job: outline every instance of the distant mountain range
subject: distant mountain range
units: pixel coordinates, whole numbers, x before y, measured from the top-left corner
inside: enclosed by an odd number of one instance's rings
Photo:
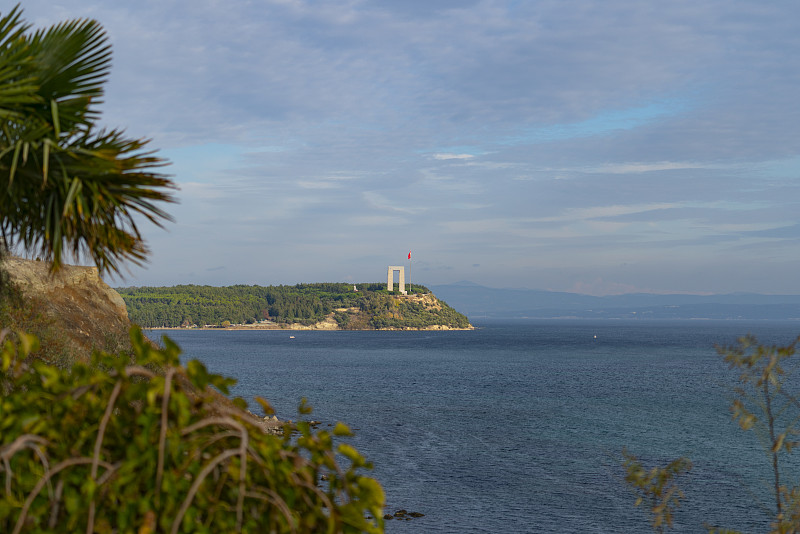
[[[625,318],[658,319],[775,320],[800,320],[800,295],[768,295],[749,293],[738,293],[714,295],[662,294],[629,294],[599,297],[573,293],[511,288],[500,289],[481,286],[470,282],[458,282],[453,284],[428,286],[438,297],[471,319],[488,318],[576,318],[619,319]]]

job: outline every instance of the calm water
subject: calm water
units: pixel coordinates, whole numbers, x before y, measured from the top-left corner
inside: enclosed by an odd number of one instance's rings
[[[688,499],[676,516],[677,532],[704,532],[703,522],[754,532],[767,530],[767,517],[752,504],[762,491],[769,467],[753,433],[744,433],[730,421],[727,396],[732,376],[713,349],[714,343],[732,344],[740,334],[755,333],[762,342],[790,343],[800,331],[800,323],[539,321],[533,322],[486,322],[471,332],[418,332],[152,331],[153,338],[166,333],[181,345],[187,358],[199,358],[213,371],[239,379],[233,393],[249,400],[256,394],[269,399],[282,419],[297,419],[296,408],[303,395],[314,405],[313,419],[329,423],[342,420],[358,431],[352,443],[377,466],[371,474],[384,485],[389,513],[402,508],[426,514],[410,522],[386,521],[386,532],[647,532],[647,520],[622,482],[618,459],[624,446],[647,461],[663,463],[685,454],[696,464],[683,486]]]

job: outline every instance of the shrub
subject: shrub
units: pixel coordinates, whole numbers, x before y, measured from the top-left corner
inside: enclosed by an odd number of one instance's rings
[[[333,431],[312,433],[308,423],[298,423],[299,437],[286,425],[281,436],[268,434],[257,425],[257,419],[241,409],[220,402],[211,385],[226,394],[233,380],[209,373],[197,360],[179,366],[179,347],[165,337],[165,348],[155,349],[135,327],[130,332],[136,361],[105,353],[94,353],[92,364],[76,364],[70,371],[25,358],[38,345],[35,337],[19,333],[16,344],[3,332],[0,421],[0,532],[64,532],[254,532],[382,532],[383,491],[378,482],[359,473],[369,466],[361,455],[346,442],[335,446],[333,437],[350,435],[349,429],[340,422]],[[258,399],[266,412],[271,413],[268,402]],[[152,373],[147,367],[165,369],[163,374]]]

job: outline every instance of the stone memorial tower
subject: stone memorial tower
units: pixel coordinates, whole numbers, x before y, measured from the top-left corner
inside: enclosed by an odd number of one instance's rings
[[[394,286],[393,277],[395,271],[399,272],[399,290],[401,294],[406,295],[405,285],[404,266],[389,266],[387,276],[387,291],[393,291]]]

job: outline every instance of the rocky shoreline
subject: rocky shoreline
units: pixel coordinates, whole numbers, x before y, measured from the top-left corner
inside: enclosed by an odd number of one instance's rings
[[[270,322],[250,324],[235,324],[225,327],[218,326],[188,327],[163,327],[149,328],[155,330],[195,330],[218,331],[241,331],[264,330],[305,331],[317,330],[332,331],[468,331],[476,329],[471,325],[466,328],[451,327],[447,325],[431,325],[419,328],[415,327],[404,327],[402,328],[392,327],[377,329],[341,329],[332,317],[328,317],[322,321],[309,325],[305,325],[298,323],[276,323]]]

